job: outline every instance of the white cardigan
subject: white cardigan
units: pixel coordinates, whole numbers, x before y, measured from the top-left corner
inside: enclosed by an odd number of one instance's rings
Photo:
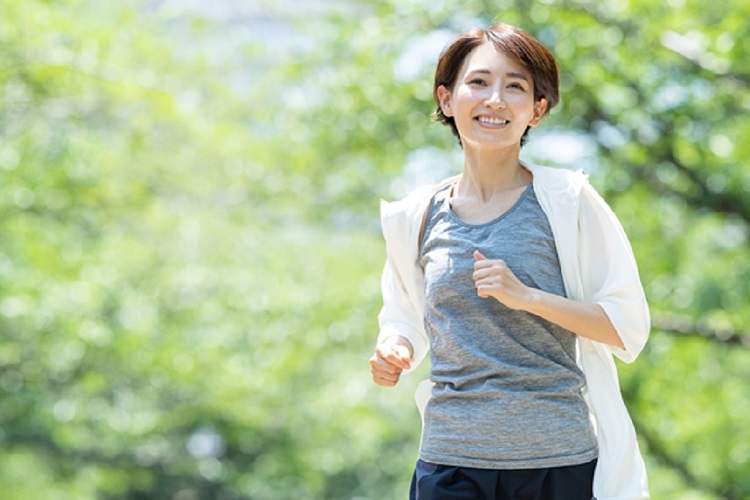
[[[649,498],[646,470],[636,439],[635,430],[621,396],[613,354],[630,364],[641,352],[649,335],[650,321],[648,307],[631,246],[621,225],[609,207],[589,183],[586,174],[562,169],[524,165],[532,173],[535,194],[550,223],[555,240],[567,296],[571,299],[596,303],[603,308],[625,345],[625,350],[578,336],[578,363],[586,376],[587,386],[586,398],[598,438],[599,458],[594,480],[594,493],[597,500]],[[423,273],[418,261],[418,239],[423,216],[433,193],[457,178],[452,178],[438,185],[421,188],[396,203],[381,202],[381,224],[386,243],[387,260],[382,278],[383,308],[379,316],[380,330],[379,341],[393,335],[404,336],[413,345],[412,371],[429,351],[429,341],[424,329],[423,315],[425,298]],[[431,386],[422,384],[417,391],[418,405],[423,412]]]

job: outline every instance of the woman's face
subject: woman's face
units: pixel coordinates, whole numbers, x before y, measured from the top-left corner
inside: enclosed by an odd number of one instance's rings
[[[464,147],[502,148],[509,147],[520,147],[520,140],[527,127],[535,127],[541,119],[546,108],[546,99],[534,100],[534,83],[531,75],[522,65],[498,50],[490,42],[485,42],[468,55],[452,90],[441,86],[438,90],[438,96],[441,108],[446,116],[453,117]]]

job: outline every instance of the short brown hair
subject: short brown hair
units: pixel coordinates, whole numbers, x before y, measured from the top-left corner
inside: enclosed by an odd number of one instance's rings
[[[491,42],[497,50],[514,59],[524,66],[532,74],[535,102],[544,97],[547,101],[546,115],[559,101],[559,70],[557,62],[549,50],[536,39],[517,27],[501,23],[486,29],[474,29],[462,35],[446,47],[439,58],[435,74],[433,94],[437,107],[434,117],[437,121],[451,127],[453,133],[461,144],[461,139],[453,118],[445,116],[441,109],[438,97],[438,89],[441,85],[452,92],[461,69],[468,55],[483,42]],[[525,143],[528,132],[528,127],[521,140],[521,145]]]

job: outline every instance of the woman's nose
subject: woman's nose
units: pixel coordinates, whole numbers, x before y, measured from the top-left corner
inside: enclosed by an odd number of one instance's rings
[[[485,103],[488,107],[499,108],[505,108],[505,102],[499,90],[492,90],[491,93],[485,101]]]

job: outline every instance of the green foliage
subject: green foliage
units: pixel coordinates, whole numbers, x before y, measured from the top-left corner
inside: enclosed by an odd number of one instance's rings
[[[310,23],[304,12],[284,19],[306,41],[281,48],[250,42],[228,24],[189,14],[175,2],[0,1],[0,339],[0,488],[6,498],[403,498],[417,452],[420,423],[411,395],[426,366],[390,391],[372,385],[367,364],[376,335],[383,246],[378,233],[377,198],[399,196],[411,183],[461,168],[456,142],[447,128],[430,123],[432,73],[437,52],[451,34],[498,19],[520,25],[551,47],[562,67],[562,103],[533,134],[529,156],[551,131],[591,145],[592,180],[611,202],[631,237],[656,320],[652,340],[636,364],[621,367],[623,389],[648,457],[654,498],[743,498],[750,495],[750,400],[747,396],[750,277],[750,172],[742,160],[750,155],[748,6],[742,2],[705,2],[469,1],[458,7],[448,2],[392,0],[353,3],[342,12]],[[575,167],[561,154],[543,161]]]

